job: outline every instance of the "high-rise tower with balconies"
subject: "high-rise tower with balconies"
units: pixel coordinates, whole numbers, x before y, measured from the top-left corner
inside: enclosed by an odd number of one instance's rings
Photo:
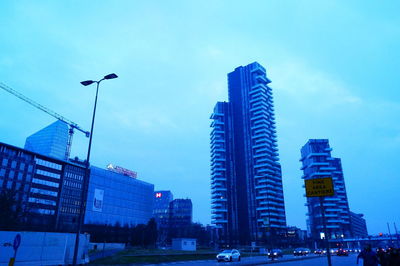
[[[281,167],[279,163],[272,93],[271,88],[267,85],[271,82],[266,76],[266,70],[259,63],[255,62],[246,66],[240,66],[228,75],[229,102],[218,102],[211,117],[211,175],[212,203],[212,223],[218,228],[218,234],[221,244],[248,244],[253,241],[270,241],[286,227],[286,221],[282,183]]]
[[[340,158],[334,158],[330,155],[332,150],[327,139],[311,139],[301,148],[301,155],[302,169],[304,174],[302,179],[309,179],[331,177],[333,181],[335,195],[331,197],[323,197],[323,204],[325,211],[327,230],[331,239],[347,237],[351,237],[350,214],[349,208],[342,167]],[[308,216],[307,225],[309,233],[314,240],[320,240],[323,236],[323,227],[320,200],[316,197],[307,198]]]

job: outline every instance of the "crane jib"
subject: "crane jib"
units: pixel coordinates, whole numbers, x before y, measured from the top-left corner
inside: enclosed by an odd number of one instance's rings
[[[70,121],[72,120],[67,119],[59,114],[40,104],[27,97],[21,93],[4,84],[0,82],[0,88],[1,88],[6,91],[22,100],[39,109],[43,111],[57,119],[69,125],[70,129],[69,131],[69,135],[66,152],[65,156],[67,160],[69,158],[72,141],[73,133],[74,133],[73,129],[78,129],[76,130],[80,131],[85,134],[86,138],[90,136],[90,132],[86,131],[79,127],[77,123]]]

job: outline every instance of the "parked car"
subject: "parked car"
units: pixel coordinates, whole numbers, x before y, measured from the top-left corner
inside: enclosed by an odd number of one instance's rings
[[[310,249],[306,248],[296,248],[293,253],[294,256],[303,256],[307,255],[311,253]]]
[[[283,257],[283,254],[281,249],[270,249],[272,250],[268,251],[267,256],[268,254],[268,258],[272,259],[272,260],[276,258]]]
[[[340,248],[340,249],[337,250],[336,255],[339,256],[348,256],[349,255],[347,250],[345,249]]]
[[[232,261],[236,260],[239,261],[241,260],[241,256],[239,251],[235,249],[231,249],[233,250],[224,250],[216,256],[216,258],[218,262],[223,261]]]

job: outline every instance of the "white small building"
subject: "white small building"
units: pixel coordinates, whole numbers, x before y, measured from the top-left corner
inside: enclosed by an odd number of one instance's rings
[[[176,238],[172,239],[172,248],[173,250],[192,251],[196,251],[196,239],[188,238]]]

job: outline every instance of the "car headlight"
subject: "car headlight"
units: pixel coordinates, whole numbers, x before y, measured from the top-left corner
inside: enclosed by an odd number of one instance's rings
[[[272,254],[277,255],[276,251],[275,253]]]

